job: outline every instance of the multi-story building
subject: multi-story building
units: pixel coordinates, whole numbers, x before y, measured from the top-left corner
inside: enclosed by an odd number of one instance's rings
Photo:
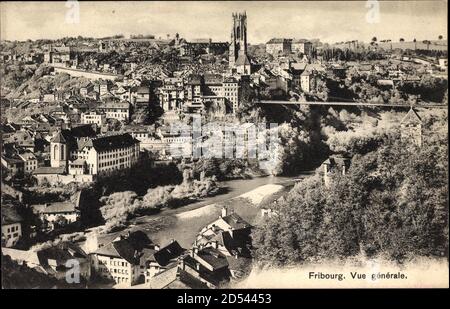
[[[303,39],[296,39],[292,40],[291,48],[292,52],[305,54],[308,55],[312,48],[312,43],[307,40]]]
[[[182,107],[185,97],[185,92],[184,83],[182,78],[165,78],[163,84],[163,86],[158,89],[159,93],[159,101],[162,108],[166,111],[178,109]]]
[[[57,133],[51,141],[50,146],[51,156],[50,160],[52,168],[63,167],[73,175],[79,174],[79,171],[84,171],[84,174],[95,175],[107,175],[114,172],[132,167],[138,161],[140,150],[139,141],[133,138],[130,134],[106,135],[95,137],[83,137],[75,138],[68,129]]]
[[[229,102],[232,107],[233,111],[233,114],[239,108],[240,90],[239,83],[236,79],[229,77],[231,78],[225,78],[222,85],[223,89],[222,92],[225,99]]]
[[[99,95],[102,96],[108,93],[111,87],[111,86],[110,82],[106,80],[102,80],[99,85]]]
[[[73,50],[72,47],[68,46],[50,46],[50,47],[49,51],[44,54],[44,62],[53,64],[55,66],[65,67],[70,65],[70,61],[75,58],[74,57],[75,55]]]
[[[147,107],[150,102],[151,96],[151,90],[149,86],[141,86],[136,89],[136,90],[134,98],[134,103],[136,107],[141,107],[139,106],[146,107]]]
[[[104,113],[99,112],[95,111],[89,111],[91,112],[83,113],[81,115],[81,123],[84,124],[94,124],[99,127],[103,126],[106,122],[106,114]]]
[[[300,86],[303,91],[308,93],[314,90],[315,90],[316,84],[316,75],[312,72],[307,71],[305,70],[300,76]]]
[[[200,108],[203,106],[202,103],[202,88],[203,80],[202,76],[198,75],[194,75],[189,78],[189,79],[186,85],[186,93],[187,103],[188,107],[196,108]]]
[[[151,278],[160,273],[166,270],[171,268],[178,263],[177,259],[186,251],[182,248],[177,241],[172,239],[168,244],[160,248],[157,246],[155,246],[155,250],[153,254],[148,254],[141,257],[142,261],[145,266],[145,282],[150,282]],[[148,249],[146,253],[151,253]]]
[[[293,40],[281,38],[273,38],[267,42],[266,45],[266,52],[273,55],[277,55],[280,53],[290,53],[291,51],[291,41]]]
[[[209,247],[216,249],[226,256],[250,257],[251,237],[251,225],[234,212],[230,212],[225,206],[221,212],[221,216],[216,220],[205,227],[198,234],[194,243],[194,247],[201,249]]]
[[[143,232],[138,231],[126,235],[122,235],[118,237],[111,242],[99,248],[91,254],[92,268],[97,275],[106,279],[113,280],[115,283],[126,286],[137,284],[141,276],[144,277],[145,271],[144,259],[140,260],[144,251],[150,250],[150,253],[153,253],[155,248],[152,246],[151,242]]]
[[[29,151],[25,151],[25,152],[20,153],[19,152],[18,157],[23,160],[24,164],[24,172],[29,174],[30,173],[38,167],[38,162],[36,157],[33,153]]]
[[[1,160],[2,168],[5,168],[8,172],[10,176],[19,178],[23,177],[25,170],[25,165],[23,160],[19,158],[15,157],[10,157],[2,155]]]
[[[202,76],[199,75],[191,76],[186,86],[186,91],[187,105],[194,108],[201,108],[206,106],[209,104],[213,104],[220,107],[221,113],[225,113],[229,110],[235,112],[239,106],[240,94],[240,82],[231,77],[223,77],[222,75],[214,74],[206,74]]]
[[[127,102],[120,102],[116,103],[112,102],[107,102],[97,107],[97,110],[105,114],[107,119],[116,119],[120,121],[127,122],[129,121],[130,117],[130,104]]]
[[[11,247],[15,245],[22,235],[22,229],[21,222],[24,220],[16,213],[15,207],[9,206],[2,206],[1,216],[2,242],[2,247]]]
[[[87,82],[81,86],[80,89],[80,95],[84,97],[85,97],[89,94],[88,93],[94,90],[94,86],[91,82]]]
[[[32,205],[33,210],[40,218],[45,224],[46,228],[53,230],[57,224],[61,226],[75,222],[79,219],[80,213],[75,204],[71,202],[56,202],[54,203],[40,204]]]

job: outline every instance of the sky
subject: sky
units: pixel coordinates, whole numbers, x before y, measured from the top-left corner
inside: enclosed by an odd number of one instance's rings
[[[137,1],[111,2],[79,1],[73,8],[79,7],[79,23],[71,12],[75,12],[66,1],[56,2],[0,2],[0,36],[1,40],[55,39],[67,36],[76,36],[101,37],[122,34],[127,37],[131,34],[150,34],[166,38],[169,33],[172,38],[177,31],[185,39],[211,38],[215,41],[229,41],[231,29],[231,13],[247,11],[248,27],[247,35],[249,43],[254,44],[264,43],[274,37],[320,39],[324,42],[334,42],[351,40],[370,41],[374,35],[380,40],[389,39],[396,42],[400,38],[411,40],[437,39],[440,34],[447,39],[447,0],[411,1],[382,1],[370,0],[368,1],[166,1]]]

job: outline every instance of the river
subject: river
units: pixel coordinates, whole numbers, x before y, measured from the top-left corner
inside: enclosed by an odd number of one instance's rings
[[[119,235],[132,231],[140,230],[145,232],[153,242],[162,245],[168,242],[175,238],[183,247],[188,248],[191,246],[194,239],[200,229],[217,218],[220,213],[220,207],[215,207],[217,204],[225,202],[264,185],[272,184],[276,184],[288,187],[293,185],[296,179],[303,178],[311,174],[311,172],[305,172],[297,176],[289,177],[268,176],[256,177],[249,179],[242,179],[219,182],[220,187],[226,189],[225,193],[210,197],[205,198],[199,201],[174,209],[163,209],[159,214],[138,217],[131,220],[129,227],[121,231],[99,236],[99,243],[106,243],[111,241]],[[192,219],[181,219],[176,215],[194,210],[201,208],[208,209]],[[258,211],[255,206],[255,212]]]

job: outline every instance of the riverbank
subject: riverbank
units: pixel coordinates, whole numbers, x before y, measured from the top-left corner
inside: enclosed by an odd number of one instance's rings
[[[108,243],[121,234],[138,230],[145,232],[153,242],[163,245],[175,239],[185,248],[190,248],[198,232],[203,227],[219,217],[222,207],[226,206],[232,209],[244,219],[250,223],[254,222],[260,212],[258,205],[265,198],[285,188],[293,185],[296,178],[306,177],[310,173],[306,173],[295,177],[279,177],[271,176],[242,180],[236,180],[221,182],[220,186],[227,189],[226,193],[212,197],[208,197],[200,201],[174,209],[164,209],[158,214],[139,217],[130,220],[130,224],[125,230],[97,236],[100,244]]]

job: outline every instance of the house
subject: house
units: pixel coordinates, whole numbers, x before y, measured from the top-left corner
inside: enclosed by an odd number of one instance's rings
[[[91,270],[89,256],[76,244],[69,242],[60,242],[58,244],[35,251],[31,250],[21,250],[6,248],[2,248],[2,254],[9,256],[20,265],[24,265],[39,272],[50,276],[59,280],[63,280],[67,281],[69,270],[77,267],[80,281],[88,282],[91,276]],[[76,280],[76,274],[72,278]]]
[[[24,151],[20,152],[19,150],[18,157],[23,160],[24,164],[24,172],[28,174],[29,174],[38,167],[38,162],[36,157],[33,152],[28,151]]]
[[[351,159],[347,157],[340,155],[334,155],[336,156],[331,156],[326,160],[323,162],[321,166],[323,170],[324,183],[327,188],[330,185],[332,172],[333,173],[339,173],[343,175],[346,175],[351,163]]]
[[[184,84],[182,78],[165,78],[164,82],[162,87],[158,88],[158,92],[159,102],[162,108],[166,111],[174,110],[181,108],[184,101],[185,95]]]
[[[228,103],[232,106],[233,112],[234,113],[238,110],[239,106],[240,92],[240,87],[239,83],[236,79],[232,77],[227,77],[229,78],[224,78],[222,85],[223,89],[222,91],[224,96]],[[244,74],[248,74],[250,73],[246,73]]]
[[[99,128],[103,126],[106,122],[106,114],[104,113],[99,112],[95,111],[89,111],[91,112],[81,113],[81,123],[84,124],[94,124]]]
[[[50,103],[55,101],[55,95],[52,93],[48,93],[50,94],[44,94],[42,100],[43,102]]]
[[[448,68],[448,59],[446,58],[439,58],[438,61],[438,65],[441,70],[444,70]]]
[[[4,205],[2,200],[1,215],[2,242],[2,247],[13,247],[18,241],[22,236],[22,224],[23,220],[21,216],[18,214],[16,209],[11,205]]]
[[[135,98],[134,103],[136,107],[147,107],[150,102],[151,92],[150,87],[148,86],[141,86],[137,88]]]
[[[12,123],[10,123],[2,124],[4,123],[0,124],[0,131],[2,138],[2,140],[8,140],[20,127]]]
[[[98,100],[99,98],[99,93],[97,91],[93,90],[94,91],[90,91],[86,94],[86,98],[88,98],[94,100]]]
[[[273,38],[267,42],[266,45],[266,52],[273,55],[277,55],[281,53],[290,53],[291,51],[291,41],[293,40],[281,38]]]
[[[98,90],[100,97],[108,93],[109,93],[110,89],[112,85],[110,81],[106,80],[101,80],[98,87],[99,91]]]
[[[89,81],[88,81],[80,87],[80,94],[82,97],[86,97],[88,94],[94,90],[94,85]]]
[[[127,122],[129,121],[130,117],[130,104],[127,102],[120,102],[116,103],[112,102],[108,102],[98,106],[96,110],[100,112],[105,114],[107,119],[116,119],[120,121]]]
[[[9,157],[2,155],[1,157],[1,161],[2,167],[6,169],[11,177],[21,178],[24,176],[25,170],[25,166],[24,161],[16,156]]]
[[[181,259],[179,268],[183,271],[185,271],[192,276],[205,284],[210,288],[217,288],[229,282],[231,277],[231,273],[229,269],[229,263],[225,255],[221,253],[218,249],[210,247],[200,249],[193,247],[190,254]]]
[[[53,230],[57,227],[62,227],[68,224],[72,223],[77,222],[80,216],[80,212],[77,208],[75,204],[71,202],[53,202],[55,203],[38,204],[32,205],[33,212],[37,214],[47,229]]]
[[[392,79],[378,79],[377,81],[377,85],[386,87],[393,88],[394,86],[394,80]]]
[[[303,91],[307,93],[312,91],[315,90],[316,84],[316,75],[312,72],[305,70],[300,76],[300,86]]]
[[[293,41],[292,39],[291,48],[292,52],[305,54],[308,55],[312,48],[312,43],[305,39],[294,39]]]
[[[63,242],[51,247],[37,251],[37,256],[39,263],[39,267],[47,274],[60,280],[67,280],[68,270],[69,270],[76,265],[79,272],[80,279],[86,281],[90,280],[91,273],[90,260],[88,255],[76,244],[69,242]]]
[[[117,284],[127,286],[134,285],[143,281],[144,275],[145,265],[141,264],[141,258],[144,250],[155,250],[154,246],[146,234],[140,231],[136,231],[125,235],[121,235],[111,242],[104,245],[99,248],[91,254],[92,262],[92,268],[97,276],[105,279],[112,280]]]
[[[157,250],[149,251],[150,254],[144,254],[141,258],[142,262],[140,263],[145,265],[145,282],[150,282],[150,279],[157,274],[162,272],[170,268],[178,263],[178,258],[186,251],[179,244],[176,240],[171,240],[170,243],[160,248],[156,247]]]
[[[120,99],[122,101],[131,101],[131,89],[130,87],[120,86],[114,91],[114,95]]]
[[[226,256],[239,257],[250,257],[251,239],[251,225],[234,212],[230,212],[225,206],[219,218],[202,229],[197,236],[193,245],[199,249],[211,247],[217,250]]]
[[[104,135],[96,137],[77,137],[74,129],[71,130],[63,130],[55,135],[51,141],[50,147],[51,149],[51,167],[62,167],[67,168],[70,161],[78,159],[86,160],[88,174],[107,174],[114,171],[129,168],[136,163],[139,157],[139,141],[135,139],[129,134]]]
[[[55,182],[55,183],[60,179],[60,175],[62,175],[66,172],[66,168],[64,167],[54,167],[43,166],[36,168],[32,173],[33,176],[36,180],[38,185],[42,185],[44,183],[51,183]]]
[[[137,288],[164,289],[208,289],[208,286],[203,282],[201,280],[190,274],[186,271],[181,269],[178,265],[174,265],[169,268],[151,278],[144,284],[140,286],[137,286]]]
[[[420,117],[415,110],[411,107],[406,116],[402,119],[400,124],[401,128],[401,137],[402,141],[413,143],[415,145],[421,147],[422,145],[422,121]]]
[[[50,166],[39,167],[33,171],[33,175],[39,183],[47,181],[51,183],[90,182],[94,181],[97,176],[104,176],[109,175],[117,171],[130,168],[138,162],[140,151],[140,142],[127,133],[123,134],[106,134],[97,136],[91,125],[84,125],[69,129],[57,131],[50,141]]]
[[[34,143],[34,138],[31,133],[31,132],[25,129],[22,130],[18,131],[17,131],[10,135],[8,139],[4,138],[4,141],[13,143],[18,147],[24,148],[30,151],[34,151],[35,144]]]

